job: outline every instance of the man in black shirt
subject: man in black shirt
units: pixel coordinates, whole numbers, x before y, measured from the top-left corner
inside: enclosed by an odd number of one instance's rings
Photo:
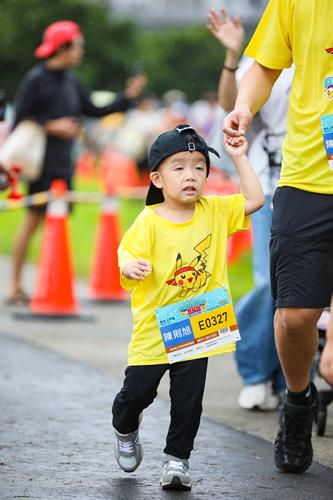
[[[35,51],[35,56],[46,61],[31,69],[25,77],[19,89],[15,103],[15,126],[22,120],[28,118],[35,120],[45,128],[47,135],[46,151],[41,175],[37,180],[29,184],[29,194],[45,191],[49,189],[54,179],[64,179],[70,190],[73,173],[73,164],[71,158],[73,143],[81,132],[81,116],[100,117],[116,112],[122,112],[127,110],[133,100],[139,95],[146,85],[146,76],[140,75],[130,78],[123,93],[116,98],[109,106],[96,107],[90,99],[88,91],[71,70],[81,64],[84,48],[84,41],[83,36],[78,25],[71,21],[60,21],[52,24],[45,30],[42,43]],[[13,266],[9,294],[6,300],[8,304],[29,302],[29,298],[21,287],[21,275],[29,243],[34,233],[45,214],[45,207],[29,207],[21,228],[16,239],[13,251]]]

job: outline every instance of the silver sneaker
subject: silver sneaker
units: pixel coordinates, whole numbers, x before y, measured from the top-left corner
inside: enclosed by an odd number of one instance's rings
[[[142,460],[143,456],[143,450],[139,440],[139,428],[134,432],[126,434],[121,434],[115,428],[114,431],[116,440],[115,451],[115,457],[117,462],[121,469],[125,472],[131,472],[135,471],[140,464]],[[139,427],[142,420],[142,412],[139,417]]]
[[[162,465],[162,473],[160,481],[163,490],[191,490],[192,485],[192,481],[191,477],[189,473],[189,462],[185,459],[182,460],[175,457],[167,456]]]

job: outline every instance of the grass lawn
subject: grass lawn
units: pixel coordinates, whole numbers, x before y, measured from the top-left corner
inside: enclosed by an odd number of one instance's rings
[[[97,230],[100,207],[99,205],[77,204],[74,209],[70,219],[70,231],[72,244],[74,265],[76,276],[84,279],[89,277],[94,252],[95,238]],[[235,301],[252,288],[253,284],[251,266],[251,252],[245,252],[239,261],[229,266],[229,276],[232,293],[234,301]],[[18,209],[5,212],[0,212],[0,255],[10,255],[13,241],[18,227],[21,223],[24,214],[24,210]],[[121,226],[123,231],[127,229],[137,214],[140,212],[144,205],[142,200],[138,200],[120,199],[120,210]],[[40,229],[35,236],[30,246],[28,256],[28,261],[34,263],[38,260],[41,237]],[[76,189],[84,192],[93,191],[91,192],[100,191],[100,187],[97,182],[81,183],[77,182]],[[5,198],[6,193],[1,193],[0,198]]]

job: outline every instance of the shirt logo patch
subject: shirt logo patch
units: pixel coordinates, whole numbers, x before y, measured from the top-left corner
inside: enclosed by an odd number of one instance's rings
[[[333,100],[333,76],[329,76],[324,79],[324,93],[329,100]],[[333,49],[332,47],[332,51],[333,53]]]
[[[329,48],[326,48],[325,51],[329,54],[333,54],[333,47]]]

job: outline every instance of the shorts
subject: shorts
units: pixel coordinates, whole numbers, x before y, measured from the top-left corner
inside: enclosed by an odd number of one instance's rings
[[[276,300],[276,307],[315,308],[326,307],[330,305],[333,288],[333,195],[313,193],[290,187],[281,187],[276,190],[273,199],[273,209],[270,248],[270,268],[272,295]]]
[[[42,174],[42,176],[35,181],[31,183],[29,183],[28,188],[28,195],[36,194],[37,193],[44,192],[49,190],[53,181],[60,178],[66,183],[68,191],[72,189],[72,180],[71,176],[63,177],[59,176],[57,177],[53,177],[49,175]],[[33,205],[28,208],[31,210],[36,211],[44,213],[47,207],[47,204],[40,205]]]

